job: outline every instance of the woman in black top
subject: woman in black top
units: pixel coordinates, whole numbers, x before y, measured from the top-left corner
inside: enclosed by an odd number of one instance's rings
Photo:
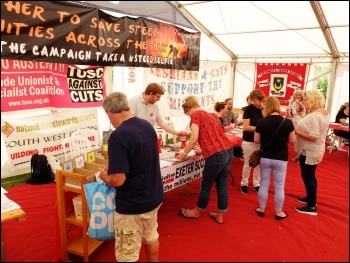
[[[248,183],[251,169],[252,169],[249,165],[249,158],[253,151],[257,150],[261,145],[254,143],[254,137],[255,127],[259,119],[263,118],[262,112],[265,95],[262,90],[256,89],[251,92],[249,96],[250,105],[245,108],[243,115],[243,134],[242,138],[243,140],[241,146],[243,150],[244,158],[244,163],[242,171],[241,190],[241,194],[248,194]],[[258,166],[254,168],[253,177],[253,189],[257,192],[259,191],[260,183],[260,167]]]
[[[336,116],[336,118],[335,122],[338,123],[344,124],[347,123],[347,119],[349,114],[349,103],[347,102],[345,102],[340,108]],[[334,131],[334,134],[345,139],[349,140],[349,133],[350,132],[341,130],[338,130]]]
[[[288,157],[288,143],[295,143],[295,135],[293,122],[291,120],[280,115],[281,111],[281,107],[277,97],[271,96],[266,99],[264,111],[264,117],[257,122],[254,138],[255,143],[260,143],[262,152],[261,151],[260,167],[261,177],[260,186],[258,194],[259,206],[256,210],[256,212],[260,217],[264,216],[265,211],[268,198],[268,193],[271,178],[273,174],[274,190],[275,218],[277,220],[285,219],[287,217],[287,213],[282,211],[285,197],[284,189],[287,169]]]

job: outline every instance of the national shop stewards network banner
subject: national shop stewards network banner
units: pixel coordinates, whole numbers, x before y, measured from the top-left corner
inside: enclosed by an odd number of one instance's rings
[[[1,112],[11,112],[30,109],[57,108],[78,108],[101,107],[102,101],[106,94],[106,86],[104,80],[105,66],[92,66],[82,69],[74,65],[33,61],[28,61],[1,59]]]
[[[199,66],[200,32],[191,33],[173,25],[142,18],[132,18],[127,16],[120,18],[114,17],[100,10],[62,1],[1,1],[1,57],[16,60],[27,60],[84,65],[146,67],[183,69],[197,71]]]
[[[74,111],[58,112],[31,117],[19,118],[12,118],[11,115],[1,117],[1,131],[5,144],[10,163],[13,171],[17,171],[23,169],[30,171],[30,160],[32,155],[36,153],[48,155],[52,155],[60,159],[64,156],[64,152],[62,144],[63,139],[71,136],[74,131],[85,128],[95,129],[99,135],[97,110],[88,110],[80,111],[76,110]],[[95,144],[98,138],[92,138],[92,144]]]
[[[263,64],[261,63],[256,65],[256,84],[255,89],[261,89],[264,93],[266,97],[271,96],[275,96],[279,100],[281,105],[287,106],[292,95],[295,89],[300,89],[304,90],[305,86],[305,79],[307,68],[307,64],[293,63],[269,63]]]

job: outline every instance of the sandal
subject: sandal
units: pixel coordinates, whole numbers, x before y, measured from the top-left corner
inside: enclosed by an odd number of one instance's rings
[[[179,211],[179,215],[182,217],[190,219],[198,219],[199,217],[199,215],[192,214],[191,216],[191,211],[192,210],[188,209],[181,208]]]

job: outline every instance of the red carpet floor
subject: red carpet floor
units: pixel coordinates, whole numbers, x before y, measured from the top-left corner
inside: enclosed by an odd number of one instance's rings
[[[231,171],[235,178],[235,186],[231,185],[231,178],[229,178],[229,212],[225,215],[224,224],[220,225],[214,222],[207,214],[211,211],[215,211],[216,205],[216,193],[214,188],[208,208],[199,219],[186,219],[179,216],[178,212],[181,207],[188,208],[193,208],[197,201],[200,179],[166,193],[166,198],[159,212],[160,253],[159,260],[165,262],[175,261],[180,262],[188,261],[193,262],[216,262],[221,261],[260,262],[264,261],[277,262],[349,262],[349,158],[347,152],[341,151],[330,153],[326,152],[323,162],[317,167],[318,189],[318,216],[313,216],[297,213],[294,208],[300,205],[295,199],[299,196],[304,196],[304,189],[300,174],[299,166],[295,163],[290,161],[288,165],[287,177],[285,190],[286,194],[284,209],[289,215],[288,219],[280,221],[274,220],[273,189],[271,184],[270,193],[265,217],[261,218],[255,214],[254,209],[258,206],[257,195],[250,184],[248,195],[241,195],[239,187],[243,162],[234,158]],[[8,189],[8,197],[18,203],[27,213],[26,222],[18,222],[14,220],[7,221],[2,223],[5,244],[6,258],[7,262],[46,262],[59,260],[56,254],[57,236],[55,212],[56,194],[55,183],[40,186],[22,185]],[[91,262],[115,262],[114,249],[114,240],[103,243],[90,257]],[[82,261],[82,258],[73,255],[69,258],[74,262]],[[140,261],[146,261],[145,250],[141,250]],[[290,158],[295,154],[290,147]]]

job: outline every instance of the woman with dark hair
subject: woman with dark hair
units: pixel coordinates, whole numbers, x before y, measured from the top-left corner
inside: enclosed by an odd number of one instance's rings
[[[348,125],[349,111],[349,102],[345,102],[340,108],[337,113],[335,121],[336,123],[340,123],[344,125]],[[348,141],[349,139],[349,133],[348,131],[340,130],[335,130],[334,133],[337,136],[341,137],[346,140]],[[341,144],[337,147],[341,148]]]
[[[228,112],[228,107],[226,103],[224,102],[216,102],[215,106],[214,104],[214,109],[222,124],[224,123],[224,121],[222,117]]]
[[[251,169],[252,169],[249,165],[249,158],[253,151],[259,150],[260,145],[254,142],[254,135],[257,123],[259,119],[263,118],[262,110],[264,106],[263,105],[265,98],[265,94],[260,89],[256,89],[250,93],[249,98],[250,104],[245,108],[243,116],[243,135],[242,137],[243,141],[241,146],[243,150],[244,158],[244,163],[242,171],[242,176],[241,185],[240,189],[242,194],[248,194],[248,185]],[[260,182],[260,167],[258,166],[254,168],[253,175],[253,188],[255,192],[259,192]]]
[[[216,102],[215,106],[214,104],[214,109],[221,122],[224,127],[225,132],[226,131],[234,129],[233,128],[231,125],[226,126],[224,125],[225,119],[226,116],[229,111],[228,106],[226,102]]]

